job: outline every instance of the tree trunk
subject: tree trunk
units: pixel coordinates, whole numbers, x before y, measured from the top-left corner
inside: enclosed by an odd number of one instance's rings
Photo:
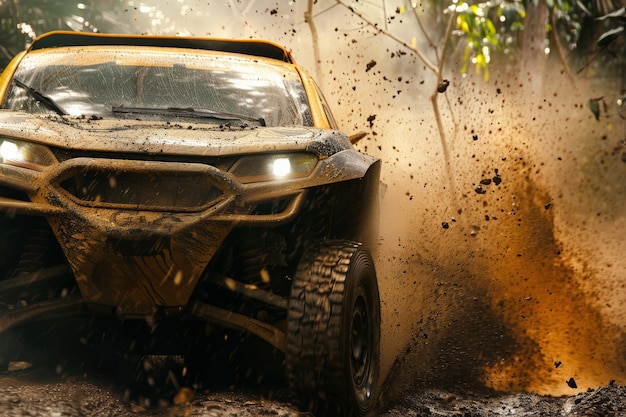
[[[546,41],[546,35],[548,16],[548,10],[545,0],[527,0],[525,5],[526,9],[522,41],[522,48],[520,58],[520,70],[519,77],[521,81],[527,89],[535,93],[540,93],[547,64],[547,54],[545,53]]]

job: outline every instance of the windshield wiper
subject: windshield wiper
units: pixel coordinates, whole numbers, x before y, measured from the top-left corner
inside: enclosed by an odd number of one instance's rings
[[[27,91],[28,94],[32,97],[38,102],[42,103],[44,106],[62,116],[68,114],[62,107],[57,104],[54,100],[38,91],[15,78],[13,78],[13,82],[19,87]]]
[[[200,118],[209,118],[228,121],[232,120],[247,121],[257,123],[262,126],[267,126],[264,118],[257,118],[245,115],[227,112],[209,110],[207,109],[195,109],[191,107],[187,107],[183,108],[179,107],[155,108],[145,107],[133,107],[119,106],[112,108],[112,112],[115,113],[132,114],[130,113],[151,114],[169,116],[176,116]]]

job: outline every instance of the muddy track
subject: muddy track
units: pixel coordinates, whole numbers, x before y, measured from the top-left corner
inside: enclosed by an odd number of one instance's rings
[[[125,398],[128,393],[121,389],[109,376],[61,372],[47,367],[0,373],[0,408],[4,417],[48,417],[52,416],[113,417],[149,416],[153,417],[212,416],[301,416],[284,386],[278,385],[271,389],[232,389],[215,387],[199,389],[182,388],[171,400],[148,406],[135,400]],[[419,389],[404,392],[403,396],[379,411],[375,415],[386,417],[415,416],[493,416],[506,415],[529,416],[626,416],[626,386],[609,385],[599,389],[571,396],[551,397],[528,394],[499,394],[461,390]]]

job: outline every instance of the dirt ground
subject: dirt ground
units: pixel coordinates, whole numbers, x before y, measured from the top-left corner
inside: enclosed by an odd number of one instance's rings
[[[149,416],[153,417],[266,416],[297,416],[302,415],[292,403],[286,388],[278,386],[269,399],[267,392],[263,393],[245,390],[209,389],[195,393],[183,388],[176,397],[179,404],[163,404],[146,408],[133,401],[126,401],[122,393],[108,377],[87,375],[58,375],[52,369],[39,368],[3,373],[0,377],[0,407],[5,417],[48,417],[55,416],[114,417]],[[551,397],[528,394],[515,394],[507,395],[482,392],[459,392],[436,389],[418,390],[405,392],[402,397],[378,411],[376,415],[383,417],[418,416],[502,416],[506,415],[529,416],[626,416],[626,386],[609,385],[599,389],[571,396]]]

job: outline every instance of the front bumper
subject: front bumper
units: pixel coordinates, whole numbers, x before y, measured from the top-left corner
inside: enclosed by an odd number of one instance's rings
[[[11,214],[42,215],[46,217],[69,263],[83,298],[87,303],[106,309],[114,309],[121,316],[147,316],[160,309],[174,313],[186,306],[204,270],[231,230],[238,225],[280,225],[296,216],[304,201],[305,190],[295,186],[277,189],[276,185],[241,184],[231,175],[212,166],[200,164],[146,161],[132,161],[97,158],[75,158],[55,165],[40,172],[0,164],[0,185],[20,190],[28,196],[30,201],[0,197],[0,210]],[[128,179],[147,179],[133,190],[132,184],[119,185],[129,189],[109,196],[106,201],[92,197],[89,191],[78,192],[70,185],[75,178],[90,177],[95,183],[98,172],[118,173]],[[167,187],[168,178],[174,179],[180,189],[181,180],[197,192],[198,187],[188,181],[195,179],[205,183],[205,189],[214,190],[209,197],[200,196],[201,204],[195,207],[186,204],[195,198],[172,199],[158,194]],[[282,200],[279,212],[255,212],[259,205],[272,200]],[[123,201],[124,192],[129,195],[130,204]],[[91,186],[80,181],[82,188]],[[93,189],[103,188],[93,183]],[[172,201],[180,206],[173,208]]]
[[[25,215],[38,215],[46,217],[67,259],[84,300],[91,305],[114,311],[123,316],[149,316],[158,309],[174,313],[182,311],[189,301],[208,264],[231,231],[237,226],[254,226],[273,227],[288,223],[298,215],[305,204],[308,189],[364,177],[377,160],[352,150],[344,150],[321,160],[309,177],[288,180],[243,184],[233,175],[213,166],[200,163],[191,163],[85,157],[71,158],[38,171],[0,163],[0,188],[24,193],[25,199],[0,197],[0,212]],[[207,190],[208,196],[184,196],[185,183],[193,190]],[[162,190],[167,190],[182,198],[158,195]],[[140,178],[138,187],[132,187],[132,181]],[[172,178],[174,186],[167,185],[168,178]],[[103,187],[102,181],[110,183]]]

